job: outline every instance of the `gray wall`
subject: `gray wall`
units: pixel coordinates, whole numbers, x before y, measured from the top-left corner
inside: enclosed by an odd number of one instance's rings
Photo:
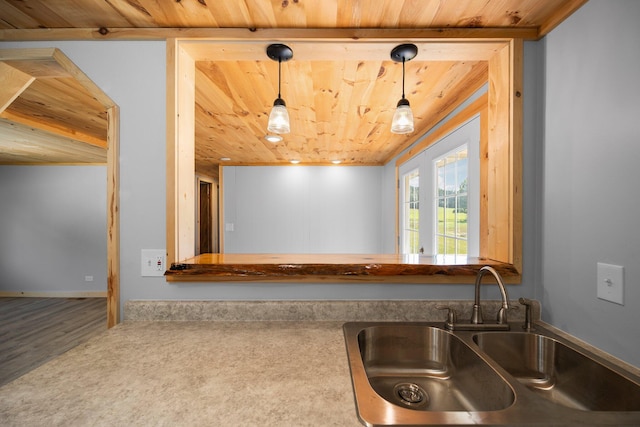
[[[106,270],[107,261],[106,246],[106,166],[0,166],[0,291],[21,292],[69,293],[78,292],[107,292]],[[94,281],[86,281],[84,276],[92,276]]]
[[[544,39],[545,65],[544,166],[541,171],[544,186],[543,199],[542,279],[540,286],[544,319],[561,328],[640,367],[640,229],[638,225],[640,169],[640,47],[640,2],[632,0],[618,1],[591,0]],[[625,281],[624,306],[597,299],[596,289],[596,262],[624,265]]]
[[[297,299],[472,299],[473,292],[472,285],[361,284],[267,283],[225,283],[169,284],[161,277],[140,277],[140,250],[164,248],[166,244],[165,204],[166,160],[165,97],[166,55],[164,42],[96,41],[64,42],[22,42],[0,43],[0,48],[27,47],[58,47],[120,106],[120,131],[121,267],[121,303],[131,299],[212,299],[216,300]],[[381,206],[382,220],[394,220],[395,192],[393,179],[392,164],[385,168]],[[525,260],[523,284],[510,287],[510,297],[530,296],[534,293],[532,264]],[[533,255],[530,236],[525,236],[525,259]],[[532,194],[530,181],[525,176],[524,201]],[[499,292],[487,286],[487,296],[499,299]],[[387,242],[382,246],[385,252],[394,251]],[[526,212],[525,224],[533,219],[532,213]],[[531,115],[534,110],[532,103],[525,114]]]
[[[224,253],[381,253],[381,230],[383,226],[380,213],[381,197],[382,167],[346,166],[230,166],[224,168],[223,176],[224,212]],[[385,227],[395,230],[392,222]],[[225,225],[233,225],[232,230]]]
[[[1,48],[58,47],[110,97],[120,106],[120,150],[121,248],[121,301],[133,298],[164,298],[168,296],[180,297],[182,291],[176,286],[165,285],[163,278],[144,278],[140,276],[140,249],[166,248],[165,231],[166,227],[165,204],[165,159],[166,133],[165,128],[166,58],[164,42],[108,42],[85,41],[81,42],[30,42],[0,43]],[[76,272],[84,277],[84,269]]]

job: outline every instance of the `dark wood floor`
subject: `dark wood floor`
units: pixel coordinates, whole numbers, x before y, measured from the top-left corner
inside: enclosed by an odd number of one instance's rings
[[[4,385],[89,339],[106,329],[106,298],[35,298],[22,297],[18,298],[0,298],[0,386]]]

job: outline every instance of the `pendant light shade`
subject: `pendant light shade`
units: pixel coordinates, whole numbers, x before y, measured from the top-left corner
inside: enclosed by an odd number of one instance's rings
[[[403,134],[410,133],[414,131],[414,124],[412,111],[408,99],[402,98],[398,103],[393,118],[391,128],[391,132],[397,134]]]
[[[281,63],[292,58],[293,54],[292,50],[288,46],[281,44],[272,44],[267,47],[267,55],[273,60],[278,61],[278,95],[273,104],[269,117],[267,131],[279,134],[290,133],[290,126],[289,115],[287,110],[285,101],[281,97]]]
[[[405,62],[414,58],[417,54],[417,47],[413,44],[404,44],[396,46],[392,51],[391,56],[392,60],[396,62],[402,62],[402,98],[398,101],[396,110],[393,117],[391,127],[391,132],[397,134],[406,134],[414,131],[414,125],[413,116],[409,101],[405,97]]]
[[[287,111],[285,102],[281,98],[277,98],[274,102],[272,109],[269,116],[267,131],[279,134],[285,134],[290,132],[290,124],[288,111]]]

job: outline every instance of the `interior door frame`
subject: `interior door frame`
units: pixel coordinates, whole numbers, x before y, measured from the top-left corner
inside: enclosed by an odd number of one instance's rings
[[[107,109],[108,120],[107,139],[107,327],[110,328],[119,323],[120,313],[120,229],[119,168],[119,107],[115,104]]]
[[[59,73],[61,70],[78,83],[103,107],[107,115],[106,155],[107,177],[106,187],[107,207],[106,217],[107,270],[107,327],[110,328],[119,323],[120,317],[120,211],[119,188],[119,125],[120,121],[119,108],[115,102],[81,70],[58,48],[16,48],[12,49],[0,49],[0,61],[19,61],[25,64],[33,63],[29,73],[13,73],[9,78],[18,79],[18,84],[8,85],[12,103],[36,78],[46,78],[53,72]],[[51,127],[44,130],[50,132]]]

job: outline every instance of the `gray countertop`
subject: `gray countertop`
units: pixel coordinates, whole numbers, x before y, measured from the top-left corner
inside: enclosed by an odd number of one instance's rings
[[[0,388],[0,425],[5,426],[355,426],[362,426],[358,419],[352,389],[342,325],[347,321],[443,321],[445,313],[437,308],[443,305],[454,307],[464,317],[470,316],[469,301],[284,301],[236,302],[192,301],[128,301],[125,310],[126,321],[8,384]],[[523,310],[515,310],[509,317],[514,321],[522,321]],[[490,310],[497,311],[499,301],[483,302]],[[534,306],[534,319],[538,320],[540,309],[537,301]],[[624,365],[638,376],[640,369]]]
[[[0,423],[4,426],[125,426],[294,426],[310,425],[333,426],[359,426],[352,391],[341,322],[152,322],[138,321],[123,323],[16,380],[0,388]]]

